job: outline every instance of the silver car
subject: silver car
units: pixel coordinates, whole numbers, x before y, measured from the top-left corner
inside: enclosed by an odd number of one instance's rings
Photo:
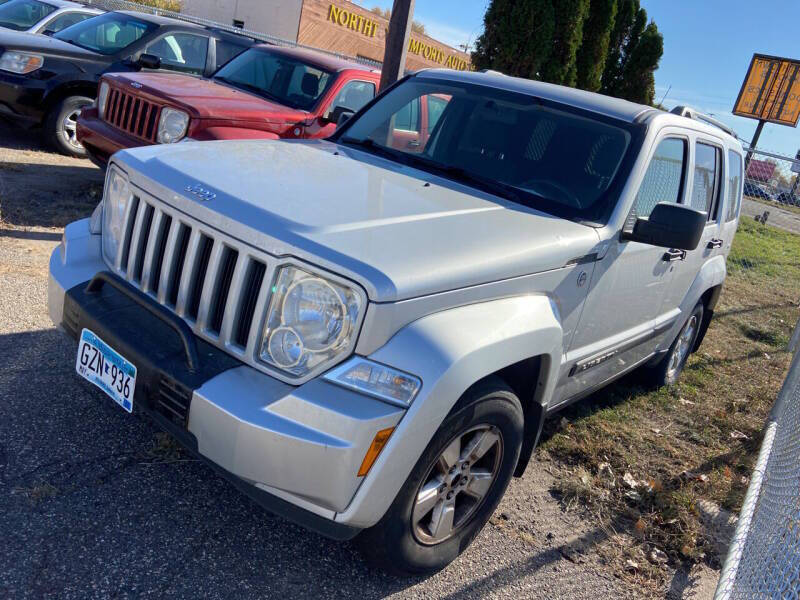
[[[355,539],[370,561],[398,573],[432,573],[463,552],[489,519],[513,476],[524,473],[547,416],[638,367],[648,368],[654,384],[672,384],[705,334],[726,275],[726,259],[737,226],[742,189],[742,147],[731,133],[689,110],[674,114],[591,93],[489,73],[429,70],[404,78],[343,123],[330,140],[189,142],[126,150],[112,156],[102,202],[91,218],[70,224],[50,261],[49,308],[52,320],[78,342],[76,370],[127,411],[145,413],[264,507],[335,539]]]

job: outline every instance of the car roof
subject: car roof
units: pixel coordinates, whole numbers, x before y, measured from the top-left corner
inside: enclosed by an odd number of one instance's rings
[[[261,44],[255,47],[266,50],[271,52],[293,57],[316,66],[322,69],[335,72],[350,69],[366,71],[376,71],[373,67],[356,62],[306,48],[288,47],[266,44]]]
[[[166,25],[183,26],[191,28],[206,29],[205,27],[191,22],[179,19],[135,11],[125,10],[120,10],[115,12],[160,25]]]
[[[430,77],[483,85],[520,93],[567,104],[614,118],[629,122],[637,121],[644,113],[655,110],[652,107],[596,93],[544,82],[514,77],[491,71],[482,72],[460,71],[445,69],[427,69],[416,73],[416,76],[425,78]]]
[[[87,9],[87,13],[89,11],[97,10],[79,3],[68,0],[43,0],[44,3],[58,8],[59,9],[69,8],[82,9]],[[98,11],[99,14],[103,11]]]

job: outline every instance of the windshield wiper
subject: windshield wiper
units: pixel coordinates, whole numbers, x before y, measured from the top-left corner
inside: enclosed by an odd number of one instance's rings
[[[340,140],[344,144],[361,148],[371,152],[403,163],[403,152],[394,151],[387,147],[376,143],[375,141],[369,138],[361,139],[350,137],[345,137]]]
[[[461,167],[446,164],[426,159],[408,153],[409,163],[440,173],[459,182],[466,183],[484,190],[511,201],[522,204],[529,204],[523,200],[519,191],[511,185],[473,173]]]
[[[221,76],[213,76],[211,79],[225,83],[233,87],[248,91],[272,101],[281,104],[287,104],[284,100],[277,97],[260,87],[250,84],[234,80]]]

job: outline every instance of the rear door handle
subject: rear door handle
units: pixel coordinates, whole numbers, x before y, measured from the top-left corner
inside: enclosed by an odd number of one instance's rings
[[[714,249],[721,248],[723,245],[723,240],[718,238],[713,238],[708,242],[707,247],[709,249]]]
[[[670,262],[684,260],[686,256],[686,251],[682,250],[674,249],[669,249],[663,256],[663,260]]]

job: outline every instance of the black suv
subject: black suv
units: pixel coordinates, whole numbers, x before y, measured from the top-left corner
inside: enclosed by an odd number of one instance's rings
[[[253,39],[169,18],[128,11],[119,11],[102,14],[66,28],[51,36],[12,32],[0,32],[0,114],[30,125],[42,125],[45,139],[58,150],[74,156],[85,156],[85,151],[75,137],[76,120],[81,108],[94,101],[100,76],[106,72],[168,70],[197,75],[210,75],[220,66],[255,43]]]

